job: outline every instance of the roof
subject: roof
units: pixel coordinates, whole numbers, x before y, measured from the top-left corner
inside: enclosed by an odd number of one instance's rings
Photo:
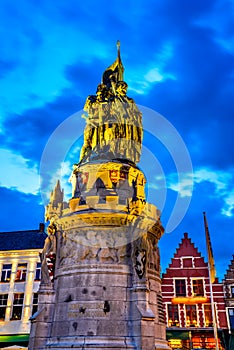
[[[224,276],[224,280],[230,280],[232,283],[234,280],[234,254],[232,258],[232,259],[229,265],[225,275]]]
[[[165,273],[162,274],[162,278],[186,277],[199,277],[201,273],[200,270],[203,269],[202,271],[204,277],[208,277],[208,265],[205,261],[204,258],[198,250],[198,249],[191,240],[188,235],[188,233],[184,233],[184,236],[179,244],[179,246],[176,251]],[[183,263],[181,267],[181,257],[183,261]],[[193,263],[193,258],[196,258]]]
[[[0,232],[0,251],[16,250],[20,250],[37,249],[43,248],[45,239],[46,239],[47,235],[42,229],[38,229],[36,230],[12,231],[13,232]]]

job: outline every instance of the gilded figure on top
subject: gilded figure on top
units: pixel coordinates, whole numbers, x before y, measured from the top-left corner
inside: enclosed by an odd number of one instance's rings
[[[135,163],[139,162],[142,142],[142,116],[133,99],[127,96],[127,91],[128,85],[123,79],[123,72],[124,70],[120,56],[120,44],[118,41],[118,56],[114,63],[105,70],[102,79],[102,83],[98,85],[96,95],[90,95],[87,99],[84,108],[88,115],[85,116],[87,124],[84,133],[84,142],[80,156],[80,162],[84,162],[104,157],[113,159],[116,158],[128,159]]]

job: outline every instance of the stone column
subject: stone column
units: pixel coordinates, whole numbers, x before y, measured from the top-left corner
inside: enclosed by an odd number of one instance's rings
[[[54,308],[55,296],[55,292],[52,284],[50,285],[41,285],[38,294],[39,304],[39,308],[35,315],[31,316],[31,326],[30,337],[29,341],[28,350],[43,349],[48,339],[51,335],[51,331],[53,319]]]

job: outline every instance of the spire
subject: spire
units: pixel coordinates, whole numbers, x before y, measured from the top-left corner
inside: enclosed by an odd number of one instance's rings
[[[120,42],[121,41],[117,40],[117,49],[118,57],[120,60]]]
[[[121,59],[120,52],[120,42],[118,39],[117,44],[117,57],[113,64],[111,65],[104,71],[102,79],[102,83],[104,84],[109,88],[113,87],[117,82],[122,81],[123,81],[123,77],[124,69]]]
[[[62,203],[63,201],[64,192],[61,189],[60,181],[58,179],[56,185],[54,189],[51,193],[50,200],[51,204],[53,204],[53,206],[57,206],[59,204],[57,203]]]
[[[64,192],[61,188],[60,182],[58,179],[53,191],[52,191],[50,195],[50,201],[48,205],[46,207],[45,217],[45,221],[51,220],[52,217],[57,216],[57,217],[61,216],[62,212],[62,210],[66,207],[66,203],[64,202],[63,201],[64,196]]]

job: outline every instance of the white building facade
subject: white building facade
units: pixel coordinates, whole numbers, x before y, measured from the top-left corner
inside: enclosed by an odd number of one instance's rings
[[[44,229],[44,225],[40,224],[39,229],[26,231],[0,232],[0,350],[9,346],[18,345],[27,348],[30,330],[30,317],[37,311],[38,297],[37,293],[39,286],[41,274],[41,270],[40,253],[42,250],[46,236]]]

